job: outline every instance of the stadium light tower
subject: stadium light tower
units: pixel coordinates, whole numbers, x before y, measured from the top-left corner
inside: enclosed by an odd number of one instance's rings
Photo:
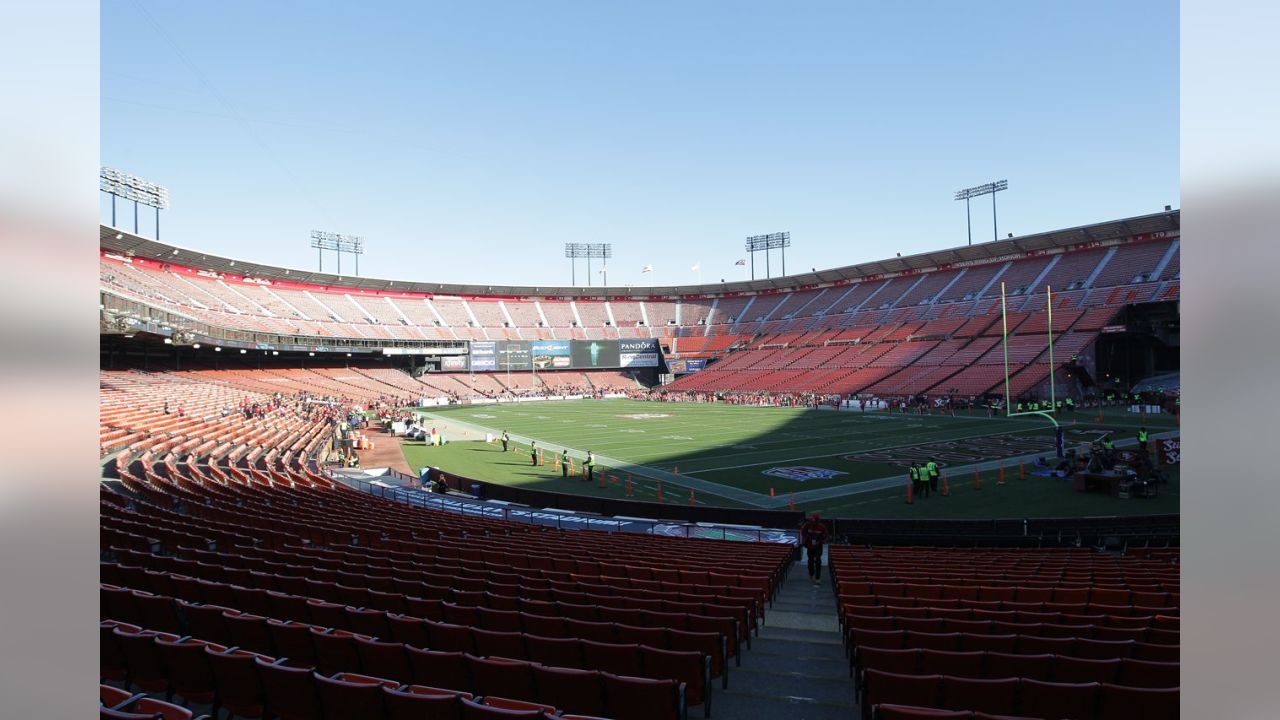
[[[571,285],[576,285],[576,259],[581,258],[587,259],[587,273],[588,285],[591,286],[591,258],[607,259],[612,257],[611,243],[564,243],[565,257],[571,259]]]
[[[993,241],[998,239],[998,229],[996,221],[996,199],[995,194],[1000,191],[1008,190],[1008,180],[1000,180],[981,185],[956,191],[954,199],[958,201],[963,199],[966,203],[966,217],[968,233],[968,244],[972,245],[971,219],[969,206],[971,198],[988,194],[992,195],[993,221]]]
[[[769,250],[776,248],[780,249],[782,258],[782,273],[785,277],[785,248],[791,245],[789,232],[777,232],[769,234],[746,237],[745,248],[751,259],[751,279],[755,280],[754,269],[754,256],[756,252],[763,250],[766,254],[766,277],[771,277]]]
[[[159,240],[159,210],[169,207],[169,197],[167,188],[107,166],[100,166],[100,191],[112,196],[112,226],[116,226],[116,198],[123,198],[134,202],[134,233],[138,234],[138,208],[140,203],[155,208],[155,238]]]
[[[363,238],[359,236],[313,230],[310,235],[311,239],[311,247],[318,249],[319,261],[319,271],[323,273],[323,250],[334,250],[337,254],[337,271],[341,276],[341,257],[343,253],[349,253],[355,255],[355,275],[359,276],[358,263],[358,257],[364,253]]]

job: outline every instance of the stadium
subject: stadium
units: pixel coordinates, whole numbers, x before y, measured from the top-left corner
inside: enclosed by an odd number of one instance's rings
[[[157,236],[167,190],[107,166],[101,169],[112,218],[99,226],[100,712],[103,718],[686,720],[690,718],[1053,719],[1177,718],[1179,702],[1180,210],[1172,209],[966,244],[929,240],[930,250],[804,272],[660,286],[459,283],[407,268],[426,280],[304,270]],[[312,233],[317,250],[359,253],[359,238]],[[747,258],[781,247],[782,233],[747,238]],[[155,233],[138,228],[137,203],[155,209]],[[135,206],[117,219],[117,199]]]

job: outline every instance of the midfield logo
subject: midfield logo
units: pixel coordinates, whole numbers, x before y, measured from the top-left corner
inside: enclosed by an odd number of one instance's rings
[[[763,471],[764,475],[803,482],[812,479],[826,479],[848,474],[847,473],[828,469],[809,466],[787,466],[785,467],[776,467]]]
[[[633,419],[640,420],[657,419],[670,417],[670,414],[660,413],[636,413],[632,414],[627,414],[616,416],[625,419]]]

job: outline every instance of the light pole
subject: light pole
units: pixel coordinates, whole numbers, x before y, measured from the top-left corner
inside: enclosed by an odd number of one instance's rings
[[[971,198],[988,194],[992,195],[993,221],[993,240],[998,239],[998,231],[996,211],[996,199],[995,194],[1000,191],[1008,190],[1008,180],[1000,180],[957,191],[954,196],[955,200],[966,200],[966,221],[968,233],[968,244],[972,246],[972,239],[970,205]]]
[[[790,232],[777,232],[769,234],[746,237],[745,249],[750,254],[751,262],[751,279],[754,280],[754,256],[756,252],[761,251],[766,252],[766,277],[771,277],[770,259],[769,250],[777,248],[781,250],[782,264],[782,273],[785,277],[785,248],[791,245]]]
[[[576,259],[581,258],[587,258],[587,273],[588,287],[592,283],[591,272],[591,258],[608,259],[612,257],[611,243],[564,243],[565,257],[571,259],[571,285],[576,285]]]
[[[138,216],[138,208],[140,204],[155,208],[155,239],[159,240],[159,210],[169,207],[169,197],[167,188],[107,166],[101,166],[100,171],[100,191],[112,196],[112,226],[116,225],[116,198],[120,197],[134,202],[134,235],[139,233]]]
[[[358,257],[364,253],[363,238],[359,236],[314,230],[310,233],[311,241],[310,247],[318,249],[318,270],[323,273],[323,250],[336,250],[338,261],[338,274],[341,275],[341,257],[344,252],[355,256],[356,268],[355,275],[358,276]]]

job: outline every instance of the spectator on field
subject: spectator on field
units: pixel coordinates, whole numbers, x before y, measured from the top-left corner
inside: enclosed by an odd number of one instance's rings
[[[815,585],[820,584],[821,578],[823,547],[827,539],[828,533],[826,526],[821,522],[819,513],[815,512],[800,528],[800,540],[807,553],[809,577]]]

